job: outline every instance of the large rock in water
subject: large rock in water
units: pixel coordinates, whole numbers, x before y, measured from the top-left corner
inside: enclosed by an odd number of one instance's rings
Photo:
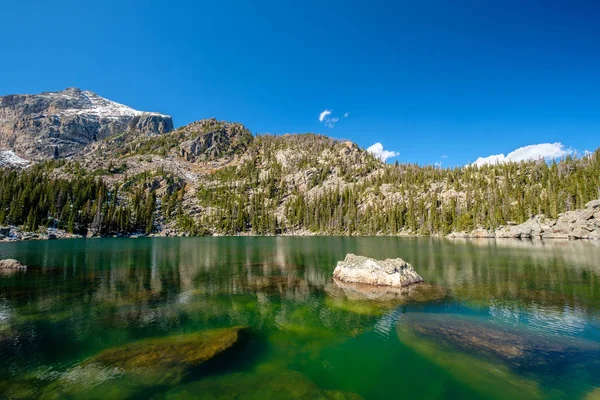
[[[47,92],[31,95],[9,95],[0,97],[0,149],[13,151],[25,160],[39,160],[72,156],[88,144],[127,131],[132,130],[147,134],[160,134],[173,130],[173,122],[171,116],[150,112],[142,112],[103,98],[92,92],[73,88],[69,88],[59,92]]]
[[[25,270],[28,268],[27,267],[17,260],[13,259],[3,259],[5,260],[0,260],[0,271],[12,271]]]
[[[416,272],[412,266],[400,258],[393,259],[379,260],[352,254],[348,254],[343,261],[339,261],[333,273],[334,279],[344,282],[380,286],[387,286],[397,288],[402,288],[417,283],[423,282],[422,277]]]

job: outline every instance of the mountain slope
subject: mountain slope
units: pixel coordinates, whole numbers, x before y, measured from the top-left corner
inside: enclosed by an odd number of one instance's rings
[[[597,152],[588,157],[566,159],[554,164],[537,161],[490,166],[441,169],[428,166],[384,164],[355,144],[312,134],[253,136],[243,125],[210,119],[197,122],[161,136],[120,135],[89,146],[73,167],[73,161],[55,170],[56,176],[93,175],[128,192],[141,186],[157,195],[157,222],[155,231],[169,234],[208,232],[218,234],[322,233],[327,234],[447,234],[453,231],[470,231],[477,228],[494,229],[508,223],[522,223],[533,215],[546,214],[548,218],[557,218],[559,213],[580,208],[588,201],[600,197],[600,158]]]
[[[138,111],[124,105],[103,98],[94,93],[74,88],[69,88],[59,92],[48,92],[32,95],[9,95],[0,97],[0,148],[13,151],[23,158],[34,160],[69,157],[75,155],[88,144],[130,130],[151,134],[167,133],[173,129],[172,117],[163,114]]]
[[[526,222],[531,216],[543,214],[547,220],[558,219],[562,213],[580,209],[589,201],[600,197],[600,150],[583,157],[568,157],[556,163],[533,161],[479,167],[473,166],[445,169],[429,166],[384,164],[354,143],[313,134],[273,135],[253,136],[242,124],[206,119],[161,135],[145,135],[129,131],[89,144],[72,159],[42,163],[23,172],[3,172],[0,179],[0,224],[25,225],[31,230],[43,226],[55,227],[83,234],[97,235],[139,233],[163,235],[216,234],[328,234],[345,235],[448,234],[453,231],[468,232],[478,229],[486,235],[498,228]]]

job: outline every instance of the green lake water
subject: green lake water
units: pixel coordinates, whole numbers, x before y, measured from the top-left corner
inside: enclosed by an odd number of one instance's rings
[[[28,271],[0,274],[0,398],[96,399],[234,399],[480,399],[595,399],[600,395],[600,242],[562,241],[549,242],[477,240],[467,241],[423,238],[255,237],[198,238],[86,239],[0,243],[0,258],[15,258],[29,266]],[[135,369],[94,367],[97,354],[143,340],[240,326],[249,327],[237,344],[202,365],[179,374],[177,360],[166,361],[164,354]],[[385,300],[337,285],[331,277],[337,261],[349,253],[379,258],[401,257],[410,263],[434,289],[435,295]],[[152,360],[156,347],[142,350]]]

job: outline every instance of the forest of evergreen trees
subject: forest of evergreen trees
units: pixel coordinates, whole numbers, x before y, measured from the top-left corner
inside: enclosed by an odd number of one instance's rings
[[[73,233],[86,235],[89,231],[95,235],[104,235],[114,233],[144,232],[149,233],[154,230],[154,213],[156,206],[156,199],[154,193],[145,191],[140,188],[125,200],[120,198],[117,188],[110,188],[98,177],[77,175],[69,179],[50,179],[50,172],[57,165],[53,162],[34,166],[19,172],[8,169],[0,170],[0,224],[22,226],[25,231],[36,231],[43,227],[58,228]]]
[[[34,231],[50,227],[80,234],[106,235],[124,233],[150,233],[170,224],[190,234],[199,235],[214,233],[233,234],[248,232],[261,235],[306,230],[322,234],[353,235],[396,234],[401,233],[446,234],[452,231],[468,231],[478,227],[492,229],[511,221],[520,223],[539,213],[553,219],[561,212],[582,208],[586,202],[600,197],[600,150],[583,157],[569,157],[556,162],[533,161],[474,167],[441,168],[408,164],[382,165],[369,155],[350,156],[345,164],[332,158],[331,165],[309,157],[302,158],[292,165],[283,165],[276,160],[275,150],[286,141],[299,139],[265,138],[249,149],[243,163],[216,170],[195,186],[195,198],[201,211],[190,215],[183,205],[185,192],[183,186],[158,194],[154,186],[147,183],[152,177],[146,173],[109,186],[98,174],[82,173],[73,167],[68,179],[52,173],[65,162],[52,161],[19,171],[7,169],[0,170],[0,224],[22,226],[24,230]],[[317,143],[312,154],[322,154],[325,149],[338,149],[339,142],[309,137]],[[289,180],[290,174],[308,167],[311,172],[302,175],[302,184]],[[323,185],[333,174],[337,177],[336,185]],[[163,170],[155,174],[167,176]]]
[[[321,166],[310,178],[303,192],[286,184],[280,164],[268,162],[268,154],[261,159],[251,159],[241,168],[217,172],[214,176],[218,184],[197,190],[201,205],[218,210],[212,217],[202,218],[206,229],[216,228],[222,232],[230,234],[248,231],[258,234],[274,234],[288,230],[295,231],[305,229],[317,233],[343,235],[359,234],[364,235],[410,233],[425,234],[447,234],[453,231],[469,231],[478,227],[493,229],[510,222],[521,223],[535,215],[543,214],[554,220],[560,213],[584,207],[586,202],[600,197],[600,150],[584,157],[568,157],[557,162],[532,161],[476,167],[472,166],[443,169],[431,166],[405,165],[387,165],[371,175],[374,170],[368,161],[361,179],[344,179],[353,183],[311,192],[311,188],[320,186],[334,166]],[[261,167],[271,165],[267,178],[259,178]]]

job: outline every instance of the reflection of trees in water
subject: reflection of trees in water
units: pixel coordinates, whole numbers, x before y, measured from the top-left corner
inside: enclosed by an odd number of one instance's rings
[[[305,300],[311,288],[317,290],[325,288],[331,281],[331,273],[337,261],[350,252],[380,258],[400,256],[414,265],[428,282],[442,284],[458,294],[474,299],[486,299],[496,296],[517,297],[547,305],[552,297],[558,302],[594,299],[594,293],[599,289],[595,277],[599,271],[592,261],[600,257],[600,244],[577,241],[458,240],[375,238],[210,238],[138,241],[113,241],[106,255],[97,256],[100,249],[84,249],[78,252],[67,252],[61,257],[56,254],[43,260],[61,271],[53,274],[27,273],[28,287],[23,288],[29,300],[37,300],[40,311],[52,310],[52,297],[59,304],[66,299],[58,293],[68,287],[68,300],[77,301],[77,296],[86,295],[94,303],[126,301],[146,302],[162,296],[172,297],[182,292],[202,290],[209,294],[245,294],[266,287],[279,296],[293,296]],[[278,276],[265,283],[265,277]],[[294,286],[292,282],[304,281]]]
[[[16,349],[37,348],[43,360],[45,352],[51,353],[44,343],[79,343],[72,351],[86,352],[85,346],[98,346],[164,332],[215,326],[249,324],[259,329],[274,330],[305,338],[328,337],[327,330],[350,333],[372,326],[387,308],[366,306],[334,299],[326,291],[336,262],[350,252],[377,258],[401,257],[410,262],[427,281],[448,288],[455,299],[488,308],[500,318],[526,318],[543,326],[562,326],[575,330],[600,307],[597,261],[600,257],[600,243],[558,241],[554,242],[503,240],[467,240],[374,238],[189,238],[145,240],[98,240],[73,242],[79,247],[47,253],[37,251],[41,258],[24,275],[5,278],[0,296],[14,332],[29,339],[18,341]]]

